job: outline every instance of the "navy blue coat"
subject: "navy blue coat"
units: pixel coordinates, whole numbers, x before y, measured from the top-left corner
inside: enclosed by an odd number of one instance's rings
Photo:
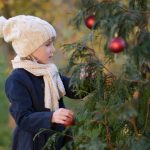
[[[10,102],[10,112],[14,119],[16,123],[16,127],[14,131],[13,139],[12,144],[12,150],[41,150],[52,133],[52,131],[42,132],[33,142],[33,137],[34,137],[36,133],[38,133],[41,128],[50,129],[52,129],[58,131],[62,131],[64,130],[64,126],[60,124],[55,124],[51,122],[51,119],[53,112],[46,108],[44,108],[44,81],[42,76],[37,77],[23,69],[15,69],[7,79],[6,81],[5,88],[6,95],[8,98]],[[76,99],[75,93],[73,93],[69,87],[69,78],[65,77],[66,76],[61,76],[66,92],[66,96]],[[65,142],[66,142],[64,137],[60,137],[59,142],[58,141],[56,150],[57,149],[59,150]],[[61,108],[65,108],[64,104],[63,99],[59,99],[59,107]]]

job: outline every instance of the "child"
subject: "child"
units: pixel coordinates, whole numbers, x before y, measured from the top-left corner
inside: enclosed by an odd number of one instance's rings
[[[62,97],[65,95],[71,98],[77,98],[69,86],[69,78],[62,76],[58,73],[57,67],[52,63],[51,64],[51,59],[55,50],[53,43],[56,37],[56,32],[52,25],[45,21],[37,17],[31,16],[20,15],[11,18],[7,20],[3,17],[0,17],[0,36],[3,37],[6,42],[12,42],[12,45],[17,55],[12,62],[13,70],[12,72],[6,81],[5,88],[6,94],[11,104],[10,107],[10,112],[14,119],[16,123],[16,127],[14,131],[12,146],[12,150],[41,150],[47,141],[51,134],[52,136],[52,131],[43,132],[37,137],[33,141],[33,138],[39,131],[42,128],[54,130],[61,132],[65,129],[65,125],[73,121],[74,117],[74,113],[70,110],[66,109]],[[61,136],[57,143],[55,148],[59,150],[67,141]]]

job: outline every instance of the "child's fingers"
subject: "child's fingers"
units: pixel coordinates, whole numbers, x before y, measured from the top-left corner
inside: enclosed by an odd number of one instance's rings
[[[53,113],[52,122],[58,123],[62,123],[63,125],[64,121],[66,121],[64,122],[68,121],[66,122],[71,121],[74,119],[74,113],[70,110],[62,108],[61,108],[57,110]]]
[[[74,118],[74,113],[73,112],[69,110],[70,111],[67,111],[65,115],[70,118]]]
[[[62,115],[72,118],[74,117],[74,112],[68,109],[61,108],[61,110],[60,110],[62,114]]]
[[[63,117],[58,117],[57,119],[56,117],[56,121],[55,119],[56,123],[65,124],[68,122],[72,122],[73,120],[73,118]]]
[[[75,118],[73,118],[69,117],[65,116],[65,118],[64,116],[62,120],[64,121],[68,121],[66,122],[71,121]]]
[[[61,124],[65,124],[66,121],[62,120],[58,120],[57,124],[58,123]]]

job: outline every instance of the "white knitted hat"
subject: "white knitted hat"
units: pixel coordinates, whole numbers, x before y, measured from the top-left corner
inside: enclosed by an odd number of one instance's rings
[[[56,38],[56,32],[52,25],[45,21],[37,17],[31,16],[22,15],[18,15],[9,19],[8,20],[3,17],[0,17],[0,37],[3,37],[6,42],[12,42],[12,45],[16,54],[20,56],[21,57],[25,57],[31,54],[45,42],[53,37]]]

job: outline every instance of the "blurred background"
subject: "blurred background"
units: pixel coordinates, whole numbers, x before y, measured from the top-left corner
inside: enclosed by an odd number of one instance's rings
[[[28,1],[24,0],[0,0],[0,16],[4,16],[5,18],[9,18],[18,15],[22,14],[29,15],[34,15],[46,20],[52,24],[55,28],[57,32],[57,39],[55,45],[55,46],[57,50],[54,57],[54,60],[60,69],[63,69],[65,66],[67,61],[67,57],[65,53],[63,52],[61,48],[63,44],[70,43],[75,41],[81,37],[83,31],[79,32],[73,28],[74,27],[70,25],[70,20],[73,15],[77,10],[75,8],[75,0],[32,0]],[[0,150],[10,150],[11,141],[13,130],[15,126],[15,124],[11,117],[9,113],[9,103],[5,95],[4,90],[5,81],[7,77],[12,70],[11,61],[14,57],[15,55],[13,50],[11,46],[11,44],[5,43],[3,39],[0,39]],[[74,109],[78,102],[74,104],[74,101],[70,101],[69,99],[65,98],[65,102],[67,106],[72,108],[73,109]],[[83,32],[86,32],[87,28],[85,28]]]

